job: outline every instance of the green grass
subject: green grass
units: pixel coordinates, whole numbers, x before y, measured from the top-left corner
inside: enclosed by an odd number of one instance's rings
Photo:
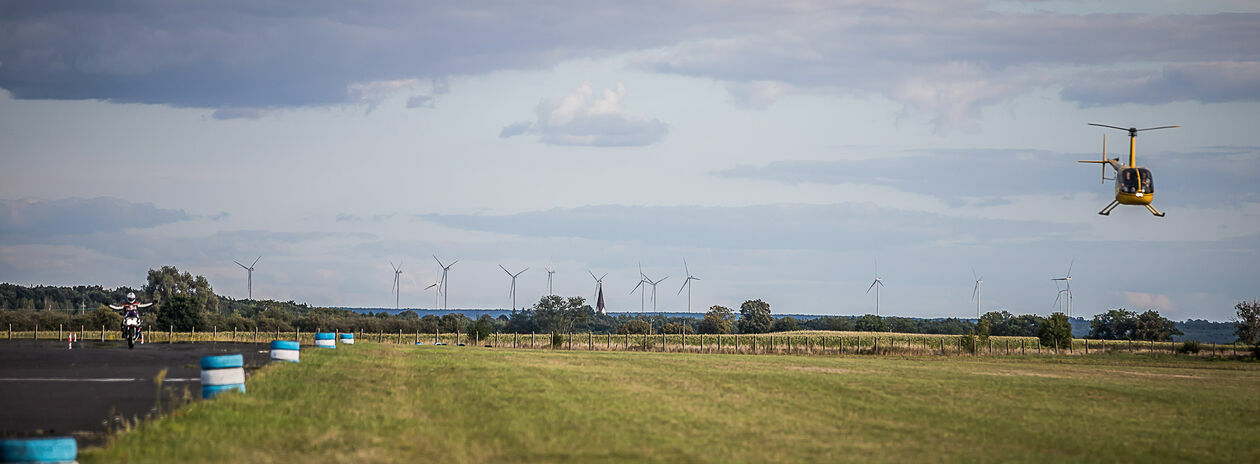
[[[331,350],[304,350],[301,364],[269,365],[248,380],[248,395],[233,394],[195,404],[116,438],[104,448],[83,450],[82,462],[496,462],[500,461],[583,462],[664,461],[674,462],[931,461],[1002,462],[1122,461],[1258,462],[1260,451],[1260,363],[1123,354],[1082,357],[982,357],[758,356],[684,353],[576,352],[365,344]]]

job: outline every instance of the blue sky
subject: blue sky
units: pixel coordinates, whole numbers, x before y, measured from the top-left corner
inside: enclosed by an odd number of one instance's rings
[[[982,309],[1047,314],[1057,293],[1053,282],[1074,260],[1075,313],[1086,316],[1109,308],[1156,309],[1175,319],[1232,320],[1235,301],[1257,298],[1260,179],[1260,8],[1252,2],[737,2],[438,3],[366,2],[349,9],[336,2],[220,2],[211,6],[173,2],[5,2],[0,10],[0,280],[25,284],[139,285],[147,269],[169,264],[209,278],[219,293],[243,298],[246,273],[231,262],[261,256],[254,278],[255,296],[341,306],[392,306],[390,260],[403,262],[402,305],[430,308],[435,296],[422,290],[440,276],[432,255],[461,261],[450,271],[451,307],[507,307],[509,279],[498,267],[531,268],[518,281],[518,302],[532,301],[546,291],[546,266],[556,269],[556,293],[591,296],[589,269],[603,274],[611,310],[637,312],[637,263],[660,284],[658,309],[685,310],[683,258],[696,276],[693,309],[764,298],[776,313],[863,314],[874,311],[874,295],[865,294],[877,261],[886,285],[880,308],[885,315],[974,317],[972,267],[984,277]],[[1154,170],[1161,220],[1130,206],[1099,217],[1111,194],[1095,167],[1074,162],[1100,157],[1102,132],[1087,122],[1144,127],[1179,123],[1185,127],[1138,136],[1139,163]],[[1108,153],[1123,156],[1124,133],[1109,132]]]

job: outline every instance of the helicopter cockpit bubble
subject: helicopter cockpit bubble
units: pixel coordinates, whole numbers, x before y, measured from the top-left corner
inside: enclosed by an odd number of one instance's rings
[[[1134,194],[1140,192],[1144,194],[1153,194],[1153,177],[1150,171],[1145,168],[1127,168],[1120,171],[1119,181],[1120,191],[1124,193]]]

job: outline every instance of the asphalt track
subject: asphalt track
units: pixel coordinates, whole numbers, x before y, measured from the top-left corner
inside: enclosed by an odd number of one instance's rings
[[[164,398],[180,395],[186,387],[194,398],[200,399],[200,356],[239,353],[244,355],[247,371],[269,361],[266,344],[226,343],[158,343],[139,345],[130,350],[120,341],[82,341],[69,350],[66,341],[0,340],[0,436],[13,437],[48,435],[75,435],[82,445],[99,441],[113,419],[143,417],[154,408],[159,394],[154,379],[162,369],[167,369],[163,390]]]

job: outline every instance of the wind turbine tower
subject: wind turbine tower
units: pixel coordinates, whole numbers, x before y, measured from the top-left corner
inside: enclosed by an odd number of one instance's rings
[[[448,277],[448,273],[451,267],[453,267],[459,260],[452,261],[449,265],[444,264],[434,255],[432,255],[442,269],[439,291],[442,297],[442,308],[443,310],[447,309],[447,300],[449,293],[448,284],[449,286]]]
[[[876,310],[875,315],[879,317],[880,301],[880,290],[884,285],[881,277],[879,277],[877,265],[877,261],[876,260],[875,271],[875,278],[871,285],[866,292],[868,295],[870,291],[873,287],[875,289],[877,298],[876,303]]]
[[[648,283],[652,281],[642,272],[641,262],[639,265],[640,280],[638,283],[630,293],[633,294],[633,292],[642,288],[641,293],[641,308],[640,315],[642,315],[644,310],[645,302],[645,295],[646,287],[643,286],[644,283]]]
[[[977,304],[977,321],[979,321],[981,314],[981,304],[980,295],[981,297],[980,289],[983,282],[982,277],[978,277],[973,267],[973,276],[976,280],[975,281],[975,285],[973,291],[973,299],[975,299]]]
[[[656,281],[652,281],[648,278],[645,282],[652,286],[652,292],[653,312],[656,313],[657,311],[657,291],[657,285],[667,279],[670,276],[668,276]]]
[[[256,264],[261,257],[260,254],[253,263],[247,267],[239,262],[234,260],[234,262],[247,271],[247,299],[252,300],[252,273]]]
[[[549,268],[545,268],[548,275],[548,295],[555,295],[553,289],[553,278],[556,270]]]
[[[688,313],[691,314],[691,287],[690,282],[694,280],[700,280],[699,278],[694,276],[690,274],[689,269],[684,258],[684,265],[686,272],[687,276],[683,284],[678,293],[681,294],[682,288],[686,288],[688,292]]]
[[[510,295],[512,302],[511,310],[514,311],[516,310],[515,292],[516,286],[516,280],[518,276],[522,274],[529,269],[528,267],[514,274],[509,271],[500,264],[500,267],[511,279]]]
[[[1058,286],[1058,281],[1063,281],[1066,286],[1066,290],[1063,292],[1067,294],[1066,301],[1067,316],[1071,318],[1072,314],[1072,294],[1070,284],[1072,279],[1071,275],[1071,271],[1074,264],[1074,258],[1070,263],[1069,267],[1065,276],[1057,278],[1053,278],[1050,280],[1056,281],[1056,289]]]
[[[393,285],[391,290],[396,294],[396,305],[395,309],[398,310],[399,308],[399,297],[401,289],[400,286],[400,277],[402,273],[402,260],[396,267],[390,260],[390,265],[394,270],[394,274]]]

